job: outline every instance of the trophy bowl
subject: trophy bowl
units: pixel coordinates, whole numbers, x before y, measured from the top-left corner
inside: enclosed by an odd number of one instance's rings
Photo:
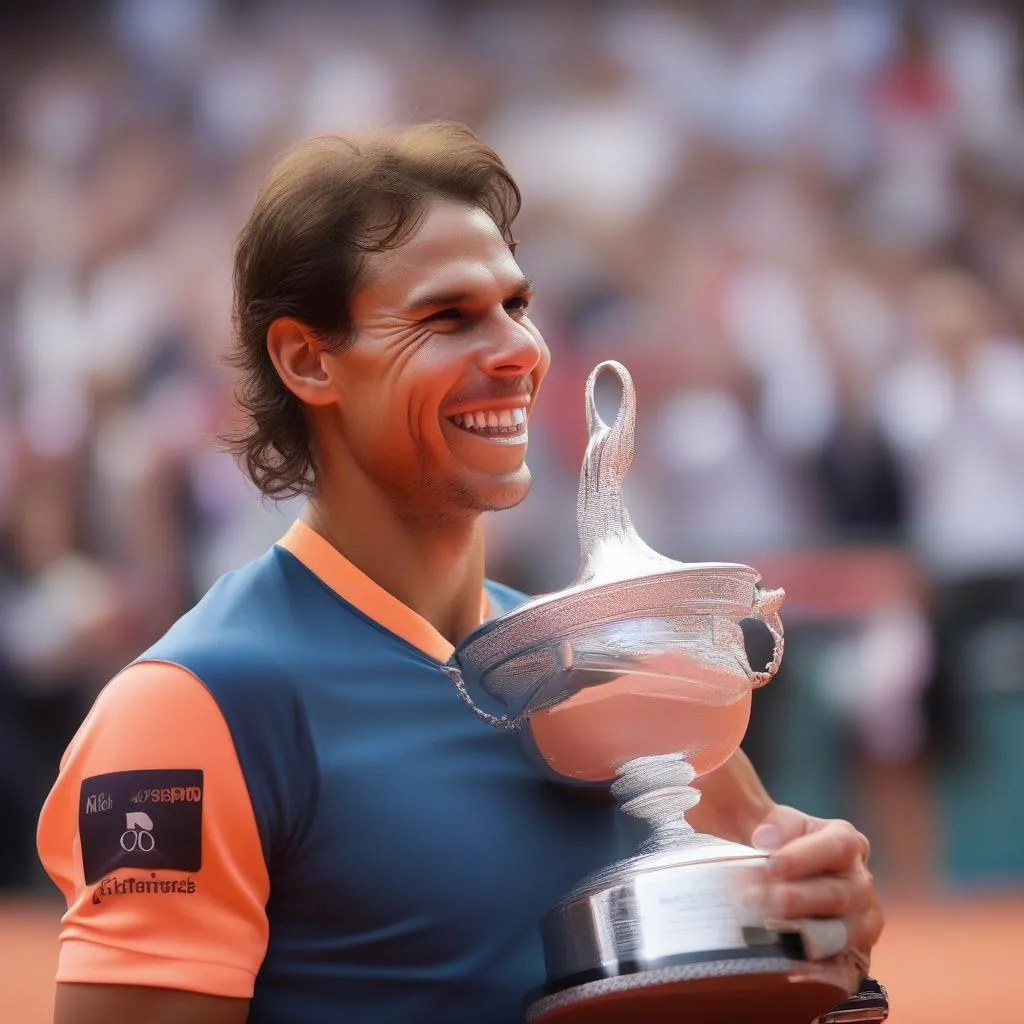
[[[584,878],[539,922],[547,973],[546,984],[527,996],[526,1018],[530,1022],[699,1020],[704,1024],[744,1019],[804,1024],[848,997],[859,984],[856,970],[831,958],[845,942],[841,921],[768,922],[743,897],[768,861],[765,853],[695,831],[684,818],[701,797],[692,781],[724,764],[739,746],[748,724],[752,691],[772,679],[783,657],[782,591],[762,589],[756,569],[735,563],[680,563],[656,553],[640,539],[625,508],[622,485],[633,455],[635,394],[630,374],[611,360],[596,367],[587,380],[586,407],[590,437],[580,477],[578,508],[581,562],[577,578],[564,590],[538,597],[480,627],[462,641],[446,669],[471,710],[497,729],[515,730],[540,773],[574,786],[610,787],[622,811],[648,824],[648,835],[633,855]],[[595,404],[595,382],[607,371],[621,382],[620,408],[613,424],[604,423]],[[771,634],[773,650],[769,663],[753,668],[747,659],[743,627],[753,619]]]

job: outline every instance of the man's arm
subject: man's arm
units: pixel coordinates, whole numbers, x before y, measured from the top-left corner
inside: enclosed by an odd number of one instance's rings
[[[741,749],[737,749],[730,759],[715,771],[696,780],[695,787],[701,791],[702,800],[686,814],[687,820],[696,830],[744,844],[749,844],[754,831],[768,816],[775,805],[750,761]]]
[[[243,1021],[270,933],[265,908],[269,892],[269,879],[252,802],[228,725],[212,695],[193,674],[167,663],[141,663],[128,668],[106,687],[70,745],[40,818],[37,842],[42,863],[65,896],[69,908],[62,921],[57,972],[56,1020],[61,1024],[119,1021],[231,1024]]]
[[[57,985],[53,1024],[109,1024],[113,1021],[136,1021],[148,1024],[246,1024],[250,1000],[207,995],[171,989],[120,985],[61,983]]]

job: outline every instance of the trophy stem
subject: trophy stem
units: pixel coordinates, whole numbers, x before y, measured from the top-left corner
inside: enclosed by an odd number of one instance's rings
[[[709,847],[722,845],[724,841],[696,831],[685,819],[685,813],[699,803],[702,794],[692,783],[698,775],[684,752],[637,757],[622,765],[611,788],[621,811],[646,822],[653,830],[635,851],[636,858],[683,848]]]
[[[620,767],[611,788],[623,812],[643,820],[658,832],[668,828],[677,831],[681,825],[685,830],[694,831],[685,820],[685,812],[695,806],[701,799],[700,791],[692,785],[697,773],[685,755],[681,753],[645,756],[631,759]]]

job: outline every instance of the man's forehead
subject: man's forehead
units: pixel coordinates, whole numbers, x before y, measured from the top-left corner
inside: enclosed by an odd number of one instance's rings
[[[455,203],[438,203],[430,208],[415,232],[400,246],[392,250],[367,255],[365,286],[390,292],[403,292],[412,297],[424,288],[437,289],[467,290],[495,281],[505,285],[513,285],[522,278],[522,273],[508,245],[497,226],[485,211]]]

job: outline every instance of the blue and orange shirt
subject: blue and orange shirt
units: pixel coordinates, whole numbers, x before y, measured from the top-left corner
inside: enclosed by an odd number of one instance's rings
[[[492,729],[468,711],[442,667],[453,648],[431,625],[368,578],[301,521],[265,555],[223,579],[151,649],[106,686],[68,749],[40,819],[38,841],[42,862],[67,899],[57,977],[62,982],[150,985],[252,999],[249,1022],[521,1022],[523,995],[544,980],[538,920],[581,877],[618,856],[613,806],[577,797],[541,779],[528,764],[515,737]],[[487,581],[483,603],[494,615],[515,605],[523,595]]]

